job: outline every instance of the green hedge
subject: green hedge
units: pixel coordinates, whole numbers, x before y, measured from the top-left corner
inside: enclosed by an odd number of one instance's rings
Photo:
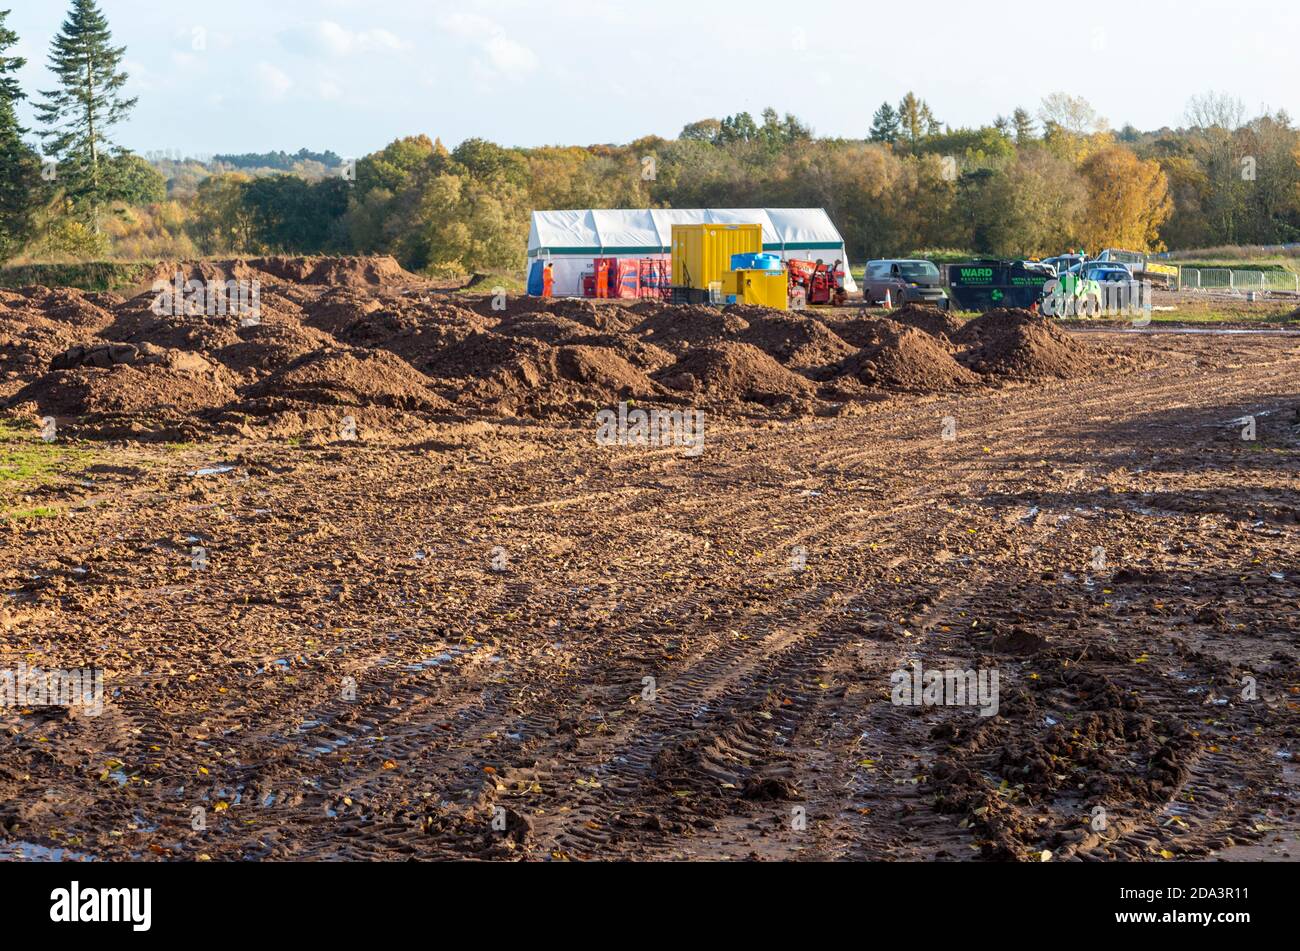
[[[69,264],[27,264],[0,268],[0,287],[13,288],[31,285],[54,287],[73,287],[96,292],[111,291],[138,286],[156,266],[156,262],[86,262]]]

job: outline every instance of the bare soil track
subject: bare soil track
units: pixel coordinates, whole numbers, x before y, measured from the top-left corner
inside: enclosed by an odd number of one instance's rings
[[[1300,398],[1300,345],[1288,338],[1152,337],[1118,340],[1131,371],[879,399],[852,415],[709,416],[705,452],[595,445],[591,421],[467,421],[436,437],[310,446],[222,436],[183,446],[124,444],[83,480],[51,488],[68,514],[0,529],[0,666],[104,667],[109,695],[100,717],[63,709],[0,710],[0,851],[20,857],[54,850],[95,859],[420,859],[1177,860],[1222,857],[1295,858],[1299,826],[1294,756],[1300,712]],[[912,667],[997,670],[999,711],[891,703],[891,673]],[[206,570],[191,568],[194,544],[210,552]],[[1256,440],[1240,438],[1244,415],[1256,417]],[[231,472],[190,475],[218,462]]]

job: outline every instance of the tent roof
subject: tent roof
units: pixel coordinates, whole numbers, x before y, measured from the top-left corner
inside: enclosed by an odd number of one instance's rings
[[[553,254],[580,254],[669,252],[671,245],[672,224],[717,223],[758,223],[762,225],[764,246],[766,250],[830,249],[843,247],[843,239],[823,209],[669,209],[601,210],[576,210],[536,211],[532,214],[528,248],[530,257],[544,251]]]

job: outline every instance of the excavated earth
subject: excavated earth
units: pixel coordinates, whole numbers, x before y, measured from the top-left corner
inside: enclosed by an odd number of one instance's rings
[[[913,308],[877,318],[855,310],[781,312],[639,304],[453,298],[382,259],[273,259],[181,265],[187,277],[261,281],[261,321],[153,313],[151,292],[119,296],[40,288],[0,292],[0,666],[103,670],[103,709],[0,705],[0,857],[169,860],[489,858],[495,859],[1286,860],[1298,854],[1296,735],[1300,717],[1300,342],[1295,337],[1072,334],[1027,312],[998,311],[967,322]],[[598,444],[596,413],[619,405],[704,413],[704,448]],[[916,667],[998,674],[997,708],[893,702]],[[38,435],[52,415],[56,441]]]

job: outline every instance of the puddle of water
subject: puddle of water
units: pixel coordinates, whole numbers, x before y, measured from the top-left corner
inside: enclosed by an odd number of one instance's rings
[[[1300,331],[1283,329],[1209,328],[1191,327],[1073,327],[1069,330],[1078,333],[1106,333],[1151,335],[1162,334],[1175,334],[1221,336],[1300,336]]]
[[[207,467],[192,471],[188,474],[193,477],[203,477],[224,474],[234,471],[235,466],[216,466],[214,467]]]
[[[93,856],[61,847],[53,848],[25,842],[0,843],[0,856],[17,861],[44,862],[87,862],[96,861]]]

